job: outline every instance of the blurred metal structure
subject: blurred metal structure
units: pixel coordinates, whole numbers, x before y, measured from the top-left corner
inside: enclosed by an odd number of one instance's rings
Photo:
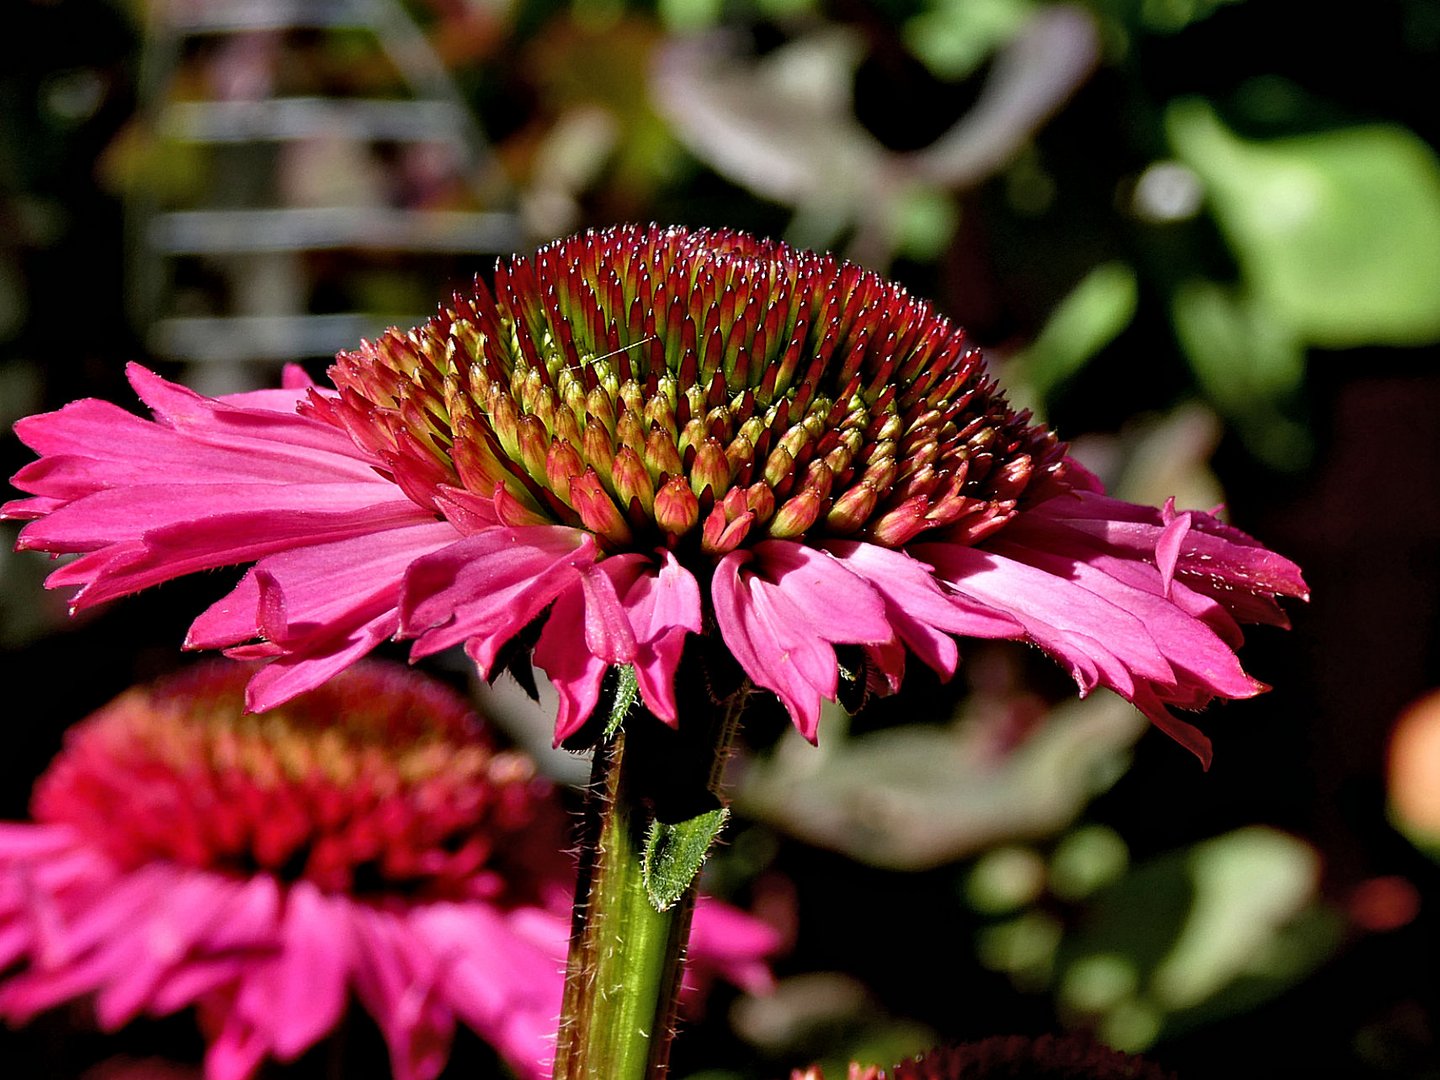
[[[156,147],[204,155],[206,181],[187,204],[152,191],[136,191],[128,202],[132,313],[156,355],[195,364],[190,380],[213,393],[255,385],[262,366],[283,360],[330,356],[391,324],[420,322],[429,312],[348,310],[345,303],[315,303],[314,261],[326,253],[345,252],[355,263],[381,258],[391,274],[444,274],[467,257],[508,252],[524,243],[520,222],[485,135],[420,27],[396,0],[152,0],[141,68],[141,120]],[[389,96],[373,94],[378,78],[354,78],[359,93],[338,93],[321,74],[296,80],[294,42],[353,45],[364,38],[396,77]],[[464,194],[462,208],[405,199],[382,156],[413,152],[425,146]]]

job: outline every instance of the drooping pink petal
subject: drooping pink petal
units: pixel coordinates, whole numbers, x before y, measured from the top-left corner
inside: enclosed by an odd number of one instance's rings
[[[462,535],[468,536],[497,525],[510,524],[501,518],[494,497],[485,498],[468,491],[448,485],[439,485],[434,496],[435,506]]]
[[[635,658],[636,638],[611,576],[593,564],[577,565],[584,602],[584,642],[590,653],[611,663],[628,663]]]
[[[32,860],[56,857],[72,851],[84,841],[69,825],[38,825],[26,823],[0,822],[0,858],[11,864],[28,862]]]
[[[632,663],[644,702],[652,713],[672,726],[677,720],[673,681],[687,633],[699,632],[702,625],[699,586],[670,552],[659,552],[656,561],[638,553],[616,554],[597,563],[585,573],[604,578],[609,589],[572,586],[557,598],[535,649],[534,662],[548,673],[560,696],[555,738],[557,745],[580,728],[595,706],[606,669],[613,664]],[[628,649],[590,638],[591,626],[622,620],[628,641],[617,631],[615,636]],[[580,639],[587,643],[584,649],[575,647]]]
[[[72,504],[27,527],[37,531],[21,540],[21,547],[94,551],[106,558],[75,561],[50,575],[48,587],[81,586],[74,599],[75,608],[92,606],[192,572],[248,562],[270,554],[434,523],[434,519],[406,500],[362,504],[328,513],[308,502],[312,488],[266,488],[251,493],[251,508],[242,513],[195,514],[182,489],[163,487],[102,493]],[[68,531],[73,523],[90,536],[122,536],[135,528],[133,540],[114,550]],[[247,493],[232,486],[217,491],[219,498],[231,502],[244,499]],[[348,490],[364,499],[374,499],[372,490],[352,487]],[[112,509],[128,521],[109,522],[108,515]],[[141,521],[139,515],[155,509],[155,519]],[[175,520],[158,521],[162,514]],[[316,495],[322,503],[328,492]]]
[[[347,458],[355,469],[372,466],[374,461],[334,426],[305,415],[300,406],[320,391],[308,388],[250,391],[213,399],[162,378],[134,362],[127,367],[127,375],[137,395],[153,412],[157,421],[203,446],[214,446],[239,454],[256,455],[258,465],[272,466],[286,460],[302,467],[307,463],[336,467]],[[285,408],[287,396],[294,404]]]
[[[398,630],[401,585],[406,569],[416,560],[454,544],[457,534],[449,524],[430,521],[329,544],[318,544],[262,558],[233,591],[195,619],[186,638],[186,648],[227,648],[241,656],[272,660],[251,680],[250,708],[263,711],[316,686],[372,650]],[[265,644],[247,650],[241,643],[263,636]]]
[[[1196,756],[1206,770],[1210,767],[1213,754],[1211,741],[1195,726],[1176,717],[1151,687],[1142,684],[1136,688],[1132,701],[1143,714],[1162,731]]]
[[[930,566],[903,552],[857,541],[830,541],[824,546],[871,586],[884,601],[887,619],[905,645],[933,669],[945,676],[953,674],[959,654],[952,635],[992,638],[1019,637],[1023,630],[1010,615],[962,607],[941,591]]]
[[[260,391],[265,400],[260,408],[246,408],[243,394],[229,399],[231,405],[209,400],[132,365],[132,381],[159,400],[190,403],[187,422],[178,428],[169,421],[147,421],[107,403],[87,398],[54,412],[26,418],[16,423],[17,434],[42,457],[21,470],[12,481],[17,487],[47,500],[68,502],[109,489],[164,483],[180,486],[213,484],[225,481],[277,485],[367,483],[383,489],[384,481],[373,472],[374,459],[363,456],[341,431],[295,414],[293,391]],[[5,516],[25,518],[34,516],[23,499],[0,509]],[[275,407],[274,394],[291,398],[288,414]]]
[[[556,747],[579,730],[590,716],[599,700],[603,679],[610,665],[608,661],[582,646],[586,595],[577,583],[556,599],[535,647],[533,658],[535,664],[546,672],[557,692],[557,710],[554,737]]]
[[[432,955],[406,920],[363,906],[353,908],[354,941],[364,961],[356,966],[355,987],[359,997],[384,1032],[390,1050],[391,1070],[396,1080],[435,1080],[448,1058],[455,1018],[438,993],[443,959]]]
[[[231,1008],[227,1010],[217,1010],[220,1014],[219,1029],[207,1046],[204,1062],[206,1080],[250,1080],[257,1073],[268,1054],[269,1046],[265,1033],[250,1022],[250,1018],[238,1010]]]
[[[1285,615],[1275,602],[1277,596],[1308,598],[1308,589],[1297,565],[1240,531],[1207,514],[1188,510],[1191,520],[1175,565],[1175,572],[1194,588],[1215,597],[1240,621],[1289,625]],[[1038,523],[1042,519],[1059,522],[1099,540],[1111,550],[1153,562],[1167,523],[1161,511],[1090,492],[1075,492],[1050,499],[1029,510],[1023,519]]]
[[[563,959],[568,933],[566,917],[529,908],[503,914],[477,905],[436,904],[417,913],[411,924],[434,955],[446,958],[442,965],[444,997],[457,1016],[494,1046],[524,1080],[541,1080],[549,1075],[561,1003]],[[539,942],[529,933],[517,932],[517,918],[530,922],[543,919],[548,931]]]
[[[1165,525],[1155,549],[1156,565],[1160,572],[1166,595],[1168,595],[1172,584],[1186,537],[1190,531],[1193,519],[1190,513],[1176,514],[1173,497],[1167,501],[1162,514]]]
[[[1194,683],[1205,691],[1204,700],[1217,696],[1236,698],[1254,696],[1262,687],[1244,672],[1236,655],[1205,623],[1191,616],[1163,594],[1163,580],[1157,570],[1150,591],[1112,577],[1091,564],[1045,551],[998,542],[991,545],[991,550],[1073,582],[1083,589],[1140,619],[1177,678],[1169,685]],[[1150,682],[1167,682],[1150,676]]]
[[[985,550],[956,545],[926,544],[915,547],[916,555],[935,566],[938,575],[955,593],[991,611],[1009,615],[1023,626],[1029,638],[1071,666],[1082,691],[1090,690],[1098,682],[1127,694],[1132,689],[1134,677],[1174,684],[1174,673],[1140,618],[1064,577]]]
[[[659,554],[660,565],[657,573],[640,573],[625,591],[625,603],[639,643],[634,663],[638,686],[649,711],[672,726],[678,723],[674,682],[687,634],[701,632],[703,625],[699,586],[694,577],[669,551]]]
[[[1075,530],[1053,520],[1021,518],[1005,531],[1004,541],[1033,549],[1049,551],[1079,560],[1115,579],[1155,593],[1158,572],[1160,585],[1172,603],[1193,617],[1201,620],[1234,650],[1243,643],[1243,634],[1237,621],[1215,597],[1194,590],[1188,579],[1171,577],[1166,583],[1163,567],[1158,561],[1154,567],[1146,560],[1127,553],[1118,553],[1092,534]],[[1157,560],[1163,556],[1157,550]]]
[[[346,1006],[351,963],[347,904],[329,901],[310,882],[300,881],[289,889],[285,904],[281,950],[275,961],[273,985],[263,988],[269,999],[261,1005],[275,1018],[271,1030],[271,1042],[278,1060],[292,1060],[337,1027]]]
[[[581,530],[556,526],[490,529],[413,562],[406,572],[401,603],[401,636],[416,639],[411,655],[422,657],[462,642],[486,674],[501,646],[546,608],[562,591],[578,580],[578,566],[594,561],[596,553],[594,538]]]
[[[146,925],[169,881],[164,871],[119,879],[112,890],[67,914],[62,938],[38,957],[29,968],[0,988],[0,1015],[14,1023],[25,1023],[37,1013],[75,997],[89,994],[127,973],[143,952],[143,936],[125,932]]]
[[[193,950],[186,963],[176,966],[155,989],[148,1006],[152,1015],[163,1016],[195,1004],[222,986],[234,985],[238,976],[249,964],[273,956],[281,941],[279,927],[282,898],[279,884],[269,874],[260,874],[243,881],[230,881],[203,947]]]
[[[140,1014],[153,999],[156,990],[176,967],[182,964],[194,948],[208,949],[210,933],[235,885],[213,876],[166,872],[155,887],[167,891],[166,904],[151,906],[140,925],[130,927],[128,933],[115,935],[112,940],[128,961],[115,966],[113,975],[96,995],[96,1016],[104,1030],[117,1030]]]
[[[864,579],[846,569],[841,561],[825,552],[788,541],[768,541],[749,549],[737,549],[717,563],[711,589],[717,624],[728,647],[755,684],[775,692],[804,736],[814,742],[821,698],[834,698],[838,683],[838,666],[832,645],[842,643],[880,643],[893,639],[895,632],[885,616],[884,602]]]
[[[80,402],[52,414],[26,419],[18,429],[45,456],[16,475],[15,483],[44,501],[10,503],[7,515],[34,519],[22,532],[20,546],[60,552],[90,552],[52,574],[51,587],[79,586],[75,606],[98,603],[194,571],[253,560],[272,553],[433,521],[432,513],[408,500],[341,431],[293,412],[300,391],[267,391],[262,402],[239,394],[223,401],[204,398],[134,367],[131,379],[160,419],[148,422],[100,402]],[[279,407],[288,394],[289,412]]]

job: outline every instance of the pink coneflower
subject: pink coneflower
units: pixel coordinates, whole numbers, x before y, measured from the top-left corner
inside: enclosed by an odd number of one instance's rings
[[[565,818],[524,756],[492,748],[457,695],[411,672],[367,661],[271,713],[243,714],[244,668],[203,667],[146,690],[131,690],[71,731],[64,750],[36,785],[32,824],[0,825],[0,970],[20,966],[0,987],[0,1014],[14,1024],[68,1000],[91,996],[100,1026],[113,1031],[142,1014],[163,1015],[194,1006],[208,1041],[207,1080],[251,1077],[266,1058],[292,1060],[334,1029],[354,999],[373,1017],[390,1048],[393,1074],[402,1080],[429,1080],[443,1068],[457,1019],[491,1043],[523,1078],[549,1075],[570,925],[571,866],[560,852]],[[719,974],[753,989],[765,986],[776,933],[735,909],[707,901],[698,910],[692,956],[699,976]]]
[[[323,389],[291,370],[282,389],[206,399],[134,366],[130,378],[153,421],[92,399],[19,423],[19,436],[42,456],[13,479],[32,496],[3,508],[27,524],[19,546],[81,556],[50,576],[51,587],[77,586],[80,608],[199,569],[254,562],[237,589],[195,620],[186,644],[271,662],[250,684],[251,707],[265,709],[313,686],[391,637],[412,639],[416,658],[460,643],[487,675],[508,643],[535,623],[534,659],[559,690],[556,742],[575,734],[594,709],[608,668],[630,665],[649,711],[676,724],[674,675],[689,634],[717,636],[753,684],[775,693],[805,736],[815,738],[821,700],[838,692],[837,646],[853,647],[883,689],[899,685],[907,651],[946,676],[957,665],[957,635],[1032,641],[1066,665],[1083,691],[1108,686],[1204,758],[1209,743],[1169,711],[1262,691],[1236,660],[1240,622],[1286,623],[1275,598],[1306,594],[1298,567],[1205,513],[1145,508],[1108,498],[1051,433],[1009,407],[963,332],[902,289],[852,264],[734,233],[627,227],[570,238],[497,267],[493,288],[457,297],[428,323],[339,356]]]
[[[872,1066],[850,1065],[845,1080],[1173,1080],[1173,1074],[1151,1062],[1106,1048],[1081,1035],[1042,1035],[1034,1039],[1018,1036],[996,1036],[975,1042],[936,1049],[887,1070]],[[790,1080],[826,1080],[820,1067],[794,1071]]]

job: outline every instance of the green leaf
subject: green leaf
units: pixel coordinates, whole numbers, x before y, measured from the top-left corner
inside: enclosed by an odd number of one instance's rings
[[[917,262],[933,262],[939,258],[955,233],[959,218],[959,212],[952,198],[944,191],[927,187],[911,187],[896,193],[888,212],[892,220],[898,253]]]
[[[1241,0],[1140,0],[1140,20],[1148,29],[1165,34],[1177,33],[1192,24],[1206,19],[1224,4],[1243,2]]]
[[[633,667],[627,664],[616,668],[616,684],[604,733],[607,739],[620,729],[624,721],[631,711],[639,695],[638,682]]]
[[[869,865],[900,870],[927,870],[1008,841],[1049,834],[1069,824],[1093,796],[1109,788],[1127,767],[1129,749],[1149,725],[1129,704],[1109,694],[1061,704],[1018,746],[1004,755],[994,754],[1000,718],[980,710],[949,727],[918,723],[847,738],[837,736],[837,709],[821,720],[827,734],[818,751],[795,732],[788,733],[767,757],[750,762],[733,794],[739,811],[811,844],[839,852]]]
[[[643,855],[643,880],[648,897],[657,911],[666,911],[680,900],[702,867],[712,846],[728,816],[728,811],[723,805],[677,823],[652,821],[647,833]]]
[[[713,27],[721,20],[721,3],[717,0],[659,0],[657,11],[666,29],[673,33],[684,33],[701,31]]]
[[[1062,382],[1080,371],[1088,361],[1124,330],[1134,318],[1138,301],[1138,287],[1134,271],[1123,262],[1108,262],[1090,271],[1054,311],[1032,344],[1007,362],[1006,377],[1008,385],[1024,389],[1011,397],[1018,404],[1040,410]]]
[[[938,78],[957,81],[973,74],[992,52],[1012,39],[1033,13],[1035,5],[1029,0],[932,0],[923,12],[913,16],[904,23],[902,32],[907,46]]]
[[[1226,288],[1209,282],[1191,280],[1177,289],[1172,301],[1172,314],[1176,332],[1197,376],[1210,398],[1228,412],[1243,412],[1258,398],[1271,400],[1298,389],[1304,377],[1304,351],[1286,327],[1265,316],[1269,313]]]
[[[1309,435],[1304,426],[1284,415],[1279,405],[1294,396],[1304,379],[1305,351],[1294,330],[1262,303],[1237,291],[1205,281],[1190,281],[1180,286],[1172,298],[1172,318],[1176,334],[1198,382],[1216,407],[1232,420],[1255,453],[1275,467],[1290,468],[1303,465],[1310,453]]]
[[[1440,163],[1430,149],[1409,131],[1396,125],[1373,125],[1259,142],[1239,138],[1224,125],[1207,102],[1192,97],[1175,103],[1166,111],[1166,132],[1178,156],[1205,182],[1213,213],[1233,248],[1252,298],[1290,328],[1300,343],[1336,348],[1370,344],[1417,345],[1440,339]]]
[[[1091,1027],[1116,1049],[1140,1052],[1159,1038],[1250,1009],[1300,981],[1333,952],[1338,940],[1338,920],[1320,899],[1320,857],[1308,843],[1267,827],[1249,826],[1140,865],[1092,899],[1055,956],[1056,993],[1067,1022]]]

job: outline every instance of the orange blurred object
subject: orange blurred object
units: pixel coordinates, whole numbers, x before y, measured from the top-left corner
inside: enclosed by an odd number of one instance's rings
[[[1440,852],[1440,689],[1420,698],[1402,712],[1391,734],[1388,764],[1388,794],[1392,818],[1399,829],[1417,845]]]

